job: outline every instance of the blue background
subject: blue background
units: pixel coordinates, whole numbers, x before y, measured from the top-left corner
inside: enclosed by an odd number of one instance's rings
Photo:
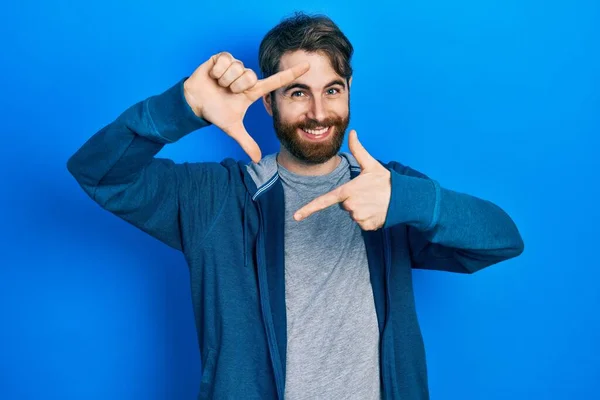
[[[327,13],[339,24],[355,46],[351,128],[356,129],[365,148],[381,160],[398,160],[437,179],[443,186],[491,200],[511,214],[525,239],[525,252],[519,257],[469,276],[439,272],[415,271],[417,305],[427,350],[432,399],[592,399],[600,393],[600,266],[598,261],[600,106],[600,7],[597,1],[500,0],[404,1],[395,4],[331,1],[325,6],[319,1],[257,3],[238,1],[38,1],[4,2],[0,18],[1,155],[0,246],[0,399],[193,399],[197,395],[201,371],[185,261],[181,255],[101,209],[86,196],[66,170],[66,160],[90,136],[132,104],[168,88],[215,53],[226,50],[257,71],[257,49],[262,36],[284,16],[297,9]],[[165,148],[159,155],[182,161],[218,161],[229,156],[248,160],[233,140],[212,126]],[[279,149],[270,120],[259,101],[250,108],[245,124],[266,154]]]

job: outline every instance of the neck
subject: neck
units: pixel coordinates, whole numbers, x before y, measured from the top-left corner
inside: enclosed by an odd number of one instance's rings
[[[308,164],[296,158],[281,145],[280,150],[277,156],[277,162],[290,172],[300,175],[313,176],[325,175],[334,171],[341,161],[340,156],[336,155],[323,163],[317,164]]]

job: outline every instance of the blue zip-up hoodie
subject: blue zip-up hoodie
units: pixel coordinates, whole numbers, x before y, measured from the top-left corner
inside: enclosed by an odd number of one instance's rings
[[[245,163],[228,158],[221,162],[177,163],[154,156],[164,146],[210,123],[194,114],[183,97],[183,79],[162,94],[150,97],[132,106],[94,135],[68,161],[68,169],[91,198],[102,207],[172,247],[182,251],[189,266],[192,296],[202,364],[199,399],[283,399],[287,344],[284,272],[284,195],[274,154],[268,155],[258,163]],[[434,180],[398,162],[383,164],[391,173],[391,199],[384,227],[375,231],[363,231],[380,335],[380,381],[383,399],[420,400],[429,399],[425,352],[415,307],[411,269],[415,268],[470,273],[521,254],[524,244],[515,224],[503,210],[491,202],[443,188]],[[340,153],[349,160],[352,179],[360,173],[359,165],[350,153]]]

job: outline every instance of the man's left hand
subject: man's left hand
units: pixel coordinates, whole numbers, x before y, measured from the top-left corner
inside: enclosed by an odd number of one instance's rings
[[[391,196],[391,175],[389,171],[370,155],[358,140],[356,130],[351,130],[349,136],[349,148],[361,167],[361,173],[349,182],[313,200],[294,214],[294,220],[300,221],[319,211],[338,203],[342,203],[342,207],[349,212],[352,219],[358,223],[363,230],[376,230],[384,226]]]

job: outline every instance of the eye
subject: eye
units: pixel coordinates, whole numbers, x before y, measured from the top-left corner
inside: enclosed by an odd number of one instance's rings
[[[334,94],[338,94],[340,92],[339,89],[335,88],[331,88],[327,90],[327,94],[334,95]]]
[[[305,95],[304,94],[304,92],[300,91],[295,91],[291,93],[291,97],[301,97],[296,95],[297,94]]]

